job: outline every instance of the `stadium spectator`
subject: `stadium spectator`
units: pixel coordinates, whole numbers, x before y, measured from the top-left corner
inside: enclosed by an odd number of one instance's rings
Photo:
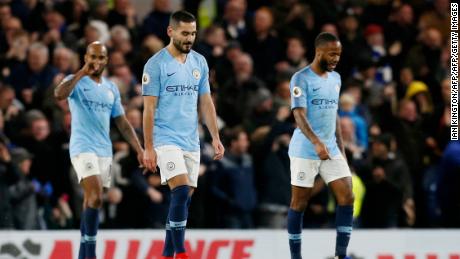
[[[10,186],[14,184],[20,176],[18,171],[14,167],[11,161],[11,155],[3,139],[2,139],[0,143],[0,202],[0,229],[15,229],[13,218],[13,214],[12,205],[10,201]],[[0,122],[2,119],[0,115]]]
[[[353,122],[355,130],[354,134],[356,138],[356,142],[357,146],[361,148],[363,152],[366,151],[368,146],[368,126],[364,118],[358,114],[357,114],[355,106],[356,106],[356,101],[352,95],[347,93],[341,95],[339,102],[339,109],[338,113],[341,118],[346,117],[350,117]]]
[[[362,227],[398,227],[403,221],[403,226],[407,225],[412,226],[415,222],[415,210],[413,196],[412,179],[407,166],[402,160],[398,158],[392,147],[392,137],[387,134],[383,134],[373,140],[371,151],[371,156],[370,171],[364,179],[367,181],[366,188],[366,195],[364,199],[362,217]]]
[[[40,107],[44,93],[51,85],[54,77],[57,73],[56,69],[48,65],[49,58],[49,51],[47,47],[41,43],[32,43],[28,50],[27,63],[14,67],[6,81],[14,87],[16,92],[16,95],[20,97],[27,109],[34,108],[40,108]]]
[[[250,114],[252,107],[250,103],[256,95],[258,89],[265,88],[264,82],[253,74],[253,59],[246,53],[233,58],[233,70],[236,77],[231,78],[220,90],[219,94],[226,97],[219,99],[218,109],[224,121],[226,121],[227,125],[231,127],[246,120]]]
[[[350,151],[352,157],[351,161],[353,162],[355,160],[359,160],[363,158],[363,154],[365,150],[362,146],[360,146],[356,136],[356,127],[354,121],[349,117],[345,116],[345,117],[340,118],[340,125],[342,132],[343,144],[346,149]]]
[[[50,10],[45,13],[44,17],[46,24],[46,29],[41,35],[43,43],[44,43],[52,50],[57,47],[66,46],[73,49],[77,45],[75,45],[77,40],[76,36],[71,33],[67,32],[66,20],[63,15],[59,12],[55,10]]]
[[[14,225],[16,229],[27,230],[33,230],[40,229],[39,207],[37,203],[37,193],[45,193],[46,191],[40,182],[35,179],[31,180],[29,176],[31,168],[33,156],[25,148],[16,148],[12,150],[11,155],[12,162],[18,171],[18,178],[16,182],[9,187],[9,194],[12,206]]]
[[[449,8],[450,6],[448,0],[434,0],[434,6],[425,12],[420,15],[418,26],[420,30],[424,30],[431,27],[435,28],[441,32],[444,39],[446,40],[450,34],[449,28],[450,20],[450,12]]]
[[[292,74],[303,67],[307,66],[309,63],[306,57],[306,48],[303,41],[300,37],[292,37],[287,39],[286,57],[281,61],[276,64],[277,72],[287,72]]]
[[[226,3],[221,27],[222,26],[226,33],[227,39],[241,41],[248,33],[250,25],[246,18],[246,14],[247,4],[246,0],[231,0]]]
[[[11,69],[26,62],[27,54],[28,49],[30,44],[29,35],[26,31],[22,30],[16,30],[12,35],[12,41],[9,48],[6,52],[4,58],[0,61],[0,65],[1,71],[0,78],[4,78],[8,77],[11,73]]]
[[[68,201],[68,195],[62,195],[58,200],[56,205],[49,211],[47,213],[46,217],[47,229],[69,229],[73,228],[74,223],[73,219],[73,214],[70,208]]]
[[[421,41],[417,44],[412,46],[408,52],[406,60],[405,65],[411,68],[414,73],[415,77],[422,80],[430,85],[434,82],[436,82],[436,75],[440,68],[441,49],[443,42],[442,34],[439,29],[433,27],[429,27],[420,32],[418,37]],[[435,93],[434,85],[430,90]]]
[[[259,77],[264,79],[272,89],[275,78],[275,64],[280,61],[283,53],[280,39],[278,37],[273,31],[274,19],[272,11],[267,7],[262,7],[255,11],[251,33],[248,33],[242,41],[243,45],[243,49],[251,55],[254,62],[254,74]],[[240,0],[231,0],[235,2]]]
[[[145,37],[152,34],[161,39],[164,45],[168,44],[170,40],[166,32],[167,26],[168,26],[171,13],[171,5],[170,1],[166,0],[153,0],[153,9],[144,19],[142,27],[142,35]]]
[[[196,45],[195,50],[201,54],[205,57],[207,61],[209,66],[213,67],[219,58],[220,59],[224,54],[224,51],[227,44],[225,33],[222,27],[216,26],[211,26],[206,29],[202,41]]]
[[[214,174],[214,179],[212,187],[212,191],[220,202],[220,206],[216,208],[220,213],[220,217],[222,220],[221,227],[228,228],[243,228],[245,229],[254,227],[253,217],[252,213],[256,206],[257,197],[254,182],[254,176],[252,159],[247,152],[250,144],[247,133],[242,129],[237,127],[233,129],[228,133],[227,140],[227,151],[222,160],[218,162],[218,166]]]
[[[360,30],[360,22],[357,16],[351,14],[347,14],[340,20],[339,27],[339,31],[340,37],[343,47],[342,55],[340,62],[337,67],[337,71],[341,74],[343,78],[348,78],[352,73],[354,67],[356,66],[358,58],[356,54],[356,49],[360,48],[362,44],[363,39]]]
[[[276,111],[281,107],[290,107],[291,102],[289,84],[289,79],[285,78],[287,79],[280,79],[276,87],[276,91],[274,95],[273,100],[274,110],[277,110]]]
[[[121,25],[135,32],[137,24],[136,17],[136,11],[133,5],[130,0],[114,0],[114,8],[110,10],[108,14],[107,21],[110,28],[116,25]]]
[[[64,47],[59,47],[55,49],[54,48],[53,57],[53,65],[57,70],[60,73],[66,75],[70,74],[75,73],[79,66],[79,61],[77,55],[71,49]]]
[[[290,196],[290,174],[289,159],[287,152],[291,138],[289,133],[285,133],[277,136],[273,142],[271,148],[266,157],[263,163],[262,183],[258,183],[262,186],[258,187],[259,193],[259,213],[257,218],[258,226],[266,228],[284,228],[286,224],[286,220],[285,219],[289,208]]]

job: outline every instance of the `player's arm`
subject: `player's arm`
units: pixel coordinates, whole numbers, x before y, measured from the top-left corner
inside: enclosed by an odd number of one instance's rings
[[[321,142],[319,138],[314,132],[306,116],[306,113],[307,109],[305,108],[298,107],[293,110],[293,114],[297,125],[302,132],[310,141],[313,145],[317,145]]]
[[[344,148],[342,135],[341,130],[340,122],[340,118],[337,114],[336,119],[336,139],[339,149],[342,153],[345,158],[346,154],[345,156],[345,150]]]
[[[70,94],[78,82],[81,78],[92,73],[89,63],[86,63],[80,70],[76,72],[72,78],[70,79],[65,78],[54,90],[54,95],[56,99],[61,100],[66,99]]]
[[[210,93],[207,93],[200,95],[200,109],[206,125],[212,137],[212,144],[215,150],[215,154],[214,159],[217,160],[221,159],[223,157],[225,150],[220,140],[219,132],[217,124],[217,117],[215,107],[211,97]]]
[[[154,116],[157,104],[158,98],[157,96],[144,96],[143,124],[144,144],[145,149],[144,154],[144,163],[148,170],[155,172],[156,170],[156,153],[154,149],[153,137],[154,125]]]
[[[154,146],[154,138],[153,138],[155,114],[160,94],[161,80],[161,72],[160,61],[154,58],[150,58],[147,62],[144,67],[142,78],[142,92],[144,104],[143,113],[143,123],[144,145],[144,164],[149,171],[156,172],[157,162],[157,158]]]
[[[322,161],[323,160],[330,159],[329,154],[327,148],[324,143],[322,143],[318,136],[315,134],[306,116],[307,108],[297,107],[299,108],[294,108],[293,113],[295,120],[297,125],[301,131],[310,141],[315,147],[316,152]]]
[[[305,77],[304,79],[299,73],[295,73],[291,79],[290,85],[291,97],[291,106],[296,123],[298,127],[305,136],[315,147],[315,151],[322,161],[323,160],[329,159],[329,154],[326,146],[319,138],[315,133],[312,128],[310,123],[307,118],[307,99],[308,81]]]
[[[138,155],[142,155],[143,154],[143,150],[141,146],[138,138],[132,126],[129,122],[124,114],[119,116],[114,119],[117,127],[123,136],[128,142]]]

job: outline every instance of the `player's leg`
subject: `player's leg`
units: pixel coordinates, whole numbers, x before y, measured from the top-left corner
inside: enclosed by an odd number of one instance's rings
[[[171,190],[171,199],[169,213],[169,220],[171,235],[173,241],[176,258],[188,258],[184,253],[186,252],[185,247],[185,232],[188,215],[188,204],[190,200],[189,194],[190,190],[188,183],[188,177],[186,173],[178,175],[168,180],[168,184]]]
[[[101,207],[103,186],[102,180],[100,177],[100,170],[97,156],[92,153],[81,153],[76,156],[71,158],[71,161],[84,192],[84,198],[80,229],[82,237],[79,254],[79,258],[95,258],[95,237],[97,232],[99,208]]]
[[[333,160],[324,161],[320,172],[323,178],[328,184],[334,195],[337,201],[336,214],[336,229],[337,231],[335,257],[341,259],[346,257],[347,249],[352,231],[353,217],[353,210],[354,196],[352,190],[352,183],[351,174],[348,165],[344,159],[331,159]]]
[[[352,230],[353,218],[353,207],[354,197],[352,191],[352,182],[351,177],[347,177],[332,181],[329,185],[336,198],[338,204],[336,210],[336,227],[337,231],[336,244],[336,248],[335,255],[340,259],[345,258]]]
[[[174,254],[174,245],[171,230],[169,222],[169,213],[168,213],[166,221],[166,228],[165,243],[162,254],[163,258],[167,259],[169,258],[173,258]],[[189,207],[191,202],[191,197],[193,194],[195,188],[191,187],[189,193],[189,197],[187,203],[187,211]]]
[[[187,175],[186,173],[187,179],[186,181],[183,177],[183,174],[178,175],[168,180],[168,184],[171,190],[174,190],[181,186],[185,186],[185,182],[189,188],[188,195],[185,208],[185,222],[188,217],[188,211],[191,203],[191,199],[194,192],[196,188],[199,174],[200,160],[200,152],[187,152],[183,151],[183,160],[185,164]],[[185,231],[186,225],[184,225],[181,238],[181,242],[179,247],[183,246],[183,249],[178,250],[176,248],[176,258],[189,258],[185,251]],[[175,245],[177,242],[174,241],[174,228],[170,227],[171,231],[171,239]]]
[[[84,234],[85,242],[85,259],[91,259],[96,258],[96,240],[97,232],[99,225],[99,211],[102,205],[102,200],[103,186],[101,178],[99,175],[93,175],[83,179],[81,182],[81,186],[83,187],[85,199],[87,200],[87,206],[84,212],[84,224],[85,236]]]
[[[292,192],[290,207],[288,211],[288,216],[287,225],[291,258],[294,259],[301,259],[301,237],[303,222],[303,218],[304,212],[306,208],[311,195],[312,188],[300,187],[292,185],[291,194]]]
[[[289,237],[289,244],[292,259],[301,259],[301,236],[303,219],[303,215],[311,195],[312,189],[316,175],[317,175],[320,162],[319,160],[311,160],[294,157],[290,157],[291,165],[290,167],[291,171],[291,183],[292,187],[291,192],[291,202],[288,214],[288,219],[287,226]]]
[[[189,197],[190,190],[187,170],[185,164],[183,152],[177,146],[165,146],[157,148],[158,162],[162,179],[162,183],[167,183],[171,191],[171,198],[168,218],[169,228],[167,227],[165,239],[165,246],[163,252],[163,258],[172,258],[175,251],[176,255],[176,258],[187,258],[185,252],[185,246],[184,242],[186,222],[187,222]],[[172,243],[174,250],[171,249],[171,242]]]
[[[200,166],[200,152],[184,152],[184,160],[186,167],[188,179],[188,183],[190,188],[189,193],[189,198],[187,202],[187,209],[189,209],[191,202],[192,196],[194,192],[197,187],[199,174]]]

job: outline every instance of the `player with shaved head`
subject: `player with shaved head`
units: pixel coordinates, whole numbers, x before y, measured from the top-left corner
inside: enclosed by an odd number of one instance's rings
[[[118,129],[136,152],[139,161],[143,166],[143,150],[133,129],[126,117],[121,103],[119,90],[113,82],[102,76],[104,70],[108,62],[107,48],[99,42],[89,44],[84,58],[85,64],[79,71],[72,75],[67,76],[54,90],[55,98],[59,100],[67,98],[72,116],[71,123],[70,152],[71,161],[84,192],[83,212],[81,218],[81,243],[78,259],[96,259],[96,237],[99,221],[99,210],[102,204],[103,187],[110,187],[111,180],[112,144],[109,136],[110,130],[110,121],[113,117]]]

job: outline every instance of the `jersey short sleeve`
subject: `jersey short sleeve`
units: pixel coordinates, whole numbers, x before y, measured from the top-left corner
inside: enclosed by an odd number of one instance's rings
[[[200,96],[204,94],[210,93],[209,74],[209,70],[208,65],[205,58],[204,57],[201,59],[202,75],[199,84],[199,94]]]
[[[115,118],[124,114],[124,109],[121,102],[121,98],[120,93],[117,87],[113,84],[112,84],[113,86],[114,100],[115,98],[114,103],[112,107],[111,113],[111,117],[114,118]]]
[[[160,90],[160,64],[157,59],[152,58],[145,64],[142,77],[142,95],[145,96],[159,96]]]
[[[291,109],[299,108],[307,108],[307,83],[304,77],[302,77],[300,73],[295,73],[292,77],[290,82],[291,104]]]

